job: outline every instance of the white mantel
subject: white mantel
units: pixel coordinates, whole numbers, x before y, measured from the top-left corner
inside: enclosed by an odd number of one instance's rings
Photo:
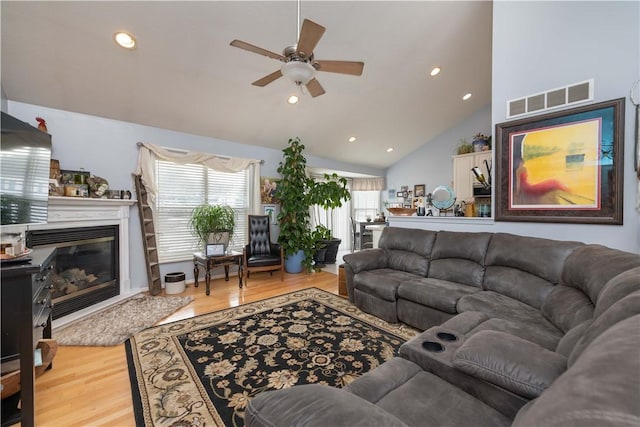
[[[130,208],[137,200],[84,198],[78,197],[49,197],[48,212],[48,223],[27,226],[29,230],[36,230],[115,225],[119,225],[119,267],[120,295],[57,319],[53,323],[54,328],[96,311],[128,297],[139,290],[132,292],[130,274],[129,229]]]

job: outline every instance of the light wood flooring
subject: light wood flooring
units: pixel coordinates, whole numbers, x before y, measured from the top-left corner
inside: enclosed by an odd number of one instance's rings
[[[36,425],[57,427],[88,426],[135,426],[130,386],[124,344],[112,347],[60,347],[53,361],[53,368],[36,379]],[[310,274],[285,274],[285,280],[281,282],[278,274],[254,273],[245,287],[239,289],[236,277],[231,276],[229,282],[219,279],[211,281],[211,295],[206,297],[203,282],[197,289],[191,283],[182,295],[191,295],[195,300],[158,324],[170,322],[311,287],[315,287],[338,294],[338,275],[324,271]]]

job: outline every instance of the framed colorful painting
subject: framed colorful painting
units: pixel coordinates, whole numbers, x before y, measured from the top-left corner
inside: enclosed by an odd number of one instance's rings
[[[624,98],[613,100],[504,123],[496,124],[496,204],[496,221],[554,222],[608,224],[621,225],[623,220],[623,160],[624,138]]]

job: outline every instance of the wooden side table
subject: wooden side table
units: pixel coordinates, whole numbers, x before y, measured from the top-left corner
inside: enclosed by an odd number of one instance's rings
[[[210,280],[211,276],[210,271],[212,268],[224,266],[225,272],[225,281],[229,281],[229,265],[238,265],[238,274],[239,286],[241,289],[243,285],[242,280],[243,258],[242,252],[232,251],[224,255],[216,256],[206,256],[201,252],[197,252],[193,254],[194,258],[194,270],[195,286],[198,287],[199,265],[205,269],[205,274],[206,296],[210,295]]]
[[[344,270],[344,266],[343,264],[339,266],[338,271],[338,285],[339,295],[343,297],[347,297],[348,299],[348,293],[346,283],[346,278]]]

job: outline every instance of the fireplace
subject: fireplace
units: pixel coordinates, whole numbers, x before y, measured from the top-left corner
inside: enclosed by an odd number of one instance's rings
[[[52,284],[53,320],[117,296],[120,292],[119,281],[119,234],[117,225],[105,226],[26,231],[27,246],[31,248],[46,247],[53,247],[57,249],[55,258],[52,264]]]
[[[58,275],[74,268],[70,266],[70,260],[76,257],[79,264],[78,271],[67,272],[64,276],[74,282],[77,289],[61,282],[63,291],[61,296],[57,286],[54,296],[54,329],[95,312],[137,293],[139,289],[132,289],[130,273],[130,240],[129,236],[130,208],[137,201],[121,199],[100,199],[76,197],[53,197],[49,196],[48,223],[31,225],[26,232],[32,237],[44,235],[52,241],[44,240],[40,244],[36,238],[36,245],[52,245],[54,241],[59,255],[55,266]],[[76,243],[96,239],[87,245]],[[108,229],[107,235],[101,234]],[[85,304],[90,298],[91,304]],[[80,275],[74,278],[73,273]],[[104,264],[111,264],[108,268]],[[86,286],[95,284],[100,286]]]

